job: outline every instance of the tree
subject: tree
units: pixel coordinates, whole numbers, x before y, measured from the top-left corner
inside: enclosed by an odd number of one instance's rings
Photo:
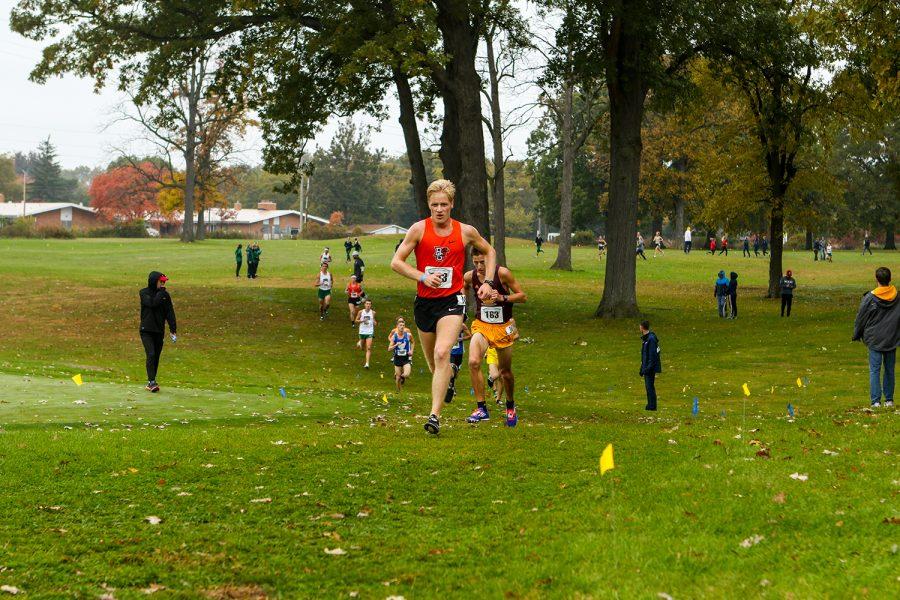
[[[183,213],[185,219],[189,218],[184,208],[185,204],[186,176],[185,172],[165,172],[162,176],[163,184],[157,188],[156,206],[163,215],[170,216],[177,212]],[[227,201],[219,189],[211,182],[207,181],[202,185],[198,182],[195,191],[195,197],[198,201],[198,205],[204,207],[200,210],[216,208],[227,209]]]
[[[48,202],[57,202],[70,201],[77,183],[75,180],[62,178],[61,169],[56,158],[56,151],[49,138],[39,144],[37,156],[32,165],[32,170],[28,174],[33,181],[28,187],[27,194],[29,200],[38,200]]]
[[[146,178],[145,174],[158,168],[150,163],[140,163],[140,170],[130,166],[123,166],[100,174],[94,177],[89,188],[90,206],[94,207],[106,220],[122,220],[128,222],[143,219],[146,214],[156,210],[158,185]]]
[[[21,186],[16,177],[15,164],[14,156],[0,155],[0,193],[8,203],[14,201],[22,194],[20,190]]]
[[[823,119],[829,103],[827,82],[815,72],[825,67],[828,54],[818,41],[815,32],[808,24],[815,21],[808,14],[816,9],[803,3],[759,1],[747,3],[739,12],[744,16],[744,26],[715,41],[715,49],[721,54],[713,60],[714,70],[726,84],[739,90],[752,116],[755,136],[761,151],[759,162],[766,176],[766,199],[769,209],[769,237],[771,245],[768,292],[769,298],[781,295],[779,281],[783,274],[782,262],[784,222],[789,189],[799,170],[798,155],[813,137],[811,133],[817,119]]]

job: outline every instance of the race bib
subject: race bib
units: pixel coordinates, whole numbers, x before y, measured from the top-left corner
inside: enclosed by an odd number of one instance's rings
[[[351,298],[355,298],[354,299],[359,297],[359,294],[355,292],[351,292],[350,295]]]
[[[452,287],[453,272],[453,268],[429,266],[424,269],[425,275],[437,274],[440,278],[441,284],[437,287],[440,289],[446,289]]]
[[[401,347],[402,346],[398,346],[396,349],[396,355],[399,356],[405,356],[407,355],[407,351],[405,346]]]
[[[500,324],[504,323],[503,314],[503,310],[501,306],[492,306],[482,305],[479,319],[483,322],[493,324]]]

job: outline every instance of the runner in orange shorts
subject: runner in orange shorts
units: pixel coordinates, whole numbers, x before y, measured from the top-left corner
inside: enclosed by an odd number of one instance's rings
[[[472,336],[469,349],[469,363],[471,379],[477,404],[476,410],[467,418],[467,422],[472,423],[488,420],[489,415],[485,401],[485,383],[481,367],[482,362],[489,348],[496,350],[499,364],[500,375],[506,395],[506,426],[515,427],[518,421],[514,398],[514,379],[512,371],[512,345],[519,335],[512,315],[514,303],[525,303],[527,296],[509,269],[497,266],[496,284],[490,295],[484,299],[476,298],[475,318],[471,327]],[[466,292],[471,288],[479,289],[483,282],[486,260],[477,247],[473,247],[472,258],[474,269],[465,273],[464,278]]]

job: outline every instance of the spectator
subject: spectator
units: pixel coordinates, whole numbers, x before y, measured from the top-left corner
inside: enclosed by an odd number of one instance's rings
[[[644,240],[640,232],[637,233],[636,250],[636,255],[641,256],[645,260],[647,260],[644,254]]]
[[[684,245],[683,250],[685,254],[689,254],[691,250],[692,242],[692,231],[689,225],[684,232]]]
[[[781,316],[785,317],[785,309],[787,309],[787,316],[790,317],[793,297],[793,292],[796,287],[796,282],[792,275],[792,271],[787,269],[786,275],[781,277],[779,284],[781,292]]]
[[[766,235],[763,235],[762,246],[763,257],[768,255],[769,243]]]
[[[640,374],[644,379],[647,398],[647,404],[644,410],[653,411],[657,411],[657,397],[655,387],[655,375],[662,372],[661,365],[660,350],[657,337],[650,329],[649,321],[644,320],[640,325],[642,344]]]
[[[708,247],[709,247],[708,253],[713,254],[711,255],[715,256],[716,248],[716,242],[715,237],[711,236],[710,235]]]
[[[247,278],[253,278],[254,253],[253,248],[253,244],[249,243],[245,249],[247,258]]]
[[[737,280],[738,276],[736,272],[730,272],[730,279],[727,290],[730,303],[731,313],[731,319],[736,319],[737,315]]]
[[[358,238],[354,238],[353,248],[355,252],[360,253],[362,248]]]
[[[164,343],[165,331],[165,324],[168,322],[172,343],[176,342],[176,318],[171,298],[166,288],[167,276],[157,271],[153,271],[149,274],[147,287],[140,290],[139,295],[141,304],[140,323],[140,336],[145,352],[146,359],[145,364],[148,381],[146,389],[151,392],[158,392],[160,388],[156,381],[160,358]]]
[[[544,251],[542,251],[543,238],[541,234],[537,233],[535,240],[536,248],[536,255]]]
[[[242,267],[243,257],[242,244],[238,244],[235,253],[235,257],[236,267],[235,276],[240,278],[240,272]]]
[[[759,238],[759,234],[755,234],[754,237],[753,248],[755,257],[759,257],[760,242]]]
[[[356,277],[356,281],[361,284],[363,280],[364,275],[365,265],[364,261],[360,258],[358,250],[354,250],[352,255],[354,262],[354,271],[353,273]]]
[[[824,256],[826,261],[829,262],[833,262],[832,259],[832,255],[833,251],[832,244],[828,241],[825,246]]]
[[[819,259],[820,247],[820,243],[819,239],[815,239],[813,242],[814,261],[818,261]]]
[[[885,407],[893,407],[893,397],[895,385],[895,368],[896,350],[900,342],[900,310],[896,287],[891,284],[891,271],[885,267],[880,267],[875,272],[877,287],[863,296],[854,325],[853,341],[862,340],[867,347],[869,355],[870,385],[870,401],[873,408],[880,407],[881,398],[883,393]],[[883,368],[883,383],[880,375]]]
[[[350,262],[351,258],[351,252],[353,249],[353,244],[348,236],[344,244],[345,251],[346,255],[346,262]]]
[[[871,255],[873,254],[870,247],[870,242],[869,233],[867,230],[865,233],[864,242],[864,246],[862,254],[865,255],[866,251],[867,252]]]
[[[717,301],[719,317],[726,318],[726,307],[730,280],[726,276],[724,270],[720,270],[714,286],[714,295]]]
[[[259,246],[258,242],[254,242],[250,248],[248,248],[248,277],[256,279],[261,255],[262,252]]]

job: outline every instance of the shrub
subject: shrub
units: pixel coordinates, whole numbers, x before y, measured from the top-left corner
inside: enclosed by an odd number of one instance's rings
[[[148,237],[146,230],[146,226],[143,220],[131,221],[133,222],[117,223],[109,226],[92,229],[85,232],[86,237],[99,238],[107,238],[111,237],[120,238],[139,238]]]
[[[223,230],[218,230],[208,231],[206,234],[206,239],[243,239],[248,236],[240,230],[234,229],[225,229]]]
[[[572,240],[573,245],[578,246],[592,246],[595,242],[595,236],[593,232],[589,230],[579,230],[581,231],[576,231]]]
[[[35,219],[30,217],[26,217],[16,219],[11,222],[0,227],[0,237],[9,238],[33,238],[39,236],[36,225]]]
[[[314,240],[329,240],[347,237],[347,232],[346,228],[330,225],[324,225],[314,222],[307,222],[304,227],[300,237],[301,239]]]
[[[42,227],[37,229],[38,236],[42,238],[63,239],[76,239],[76,234],[72,230],[64,228],[60,226],[49,226],[47,227]]]

